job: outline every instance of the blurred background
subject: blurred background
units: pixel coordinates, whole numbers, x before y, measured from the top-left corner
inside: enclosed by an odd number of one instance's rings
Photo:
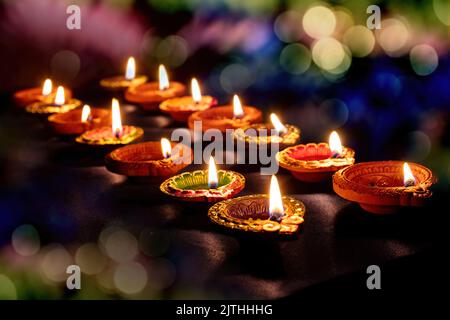
[[[157,65],[162,63],[168,66],[170,78],[187,83],[193,75],[200,80],[204,92],[216,96],[221,103],[226,103],[237,92],[245,103],[263,108],[266,112],[276,111],[284,122],[297,125],[302,129],[303,141],[324,141],[331,130],[338,130],[345,145],[356,148],[359,161],[397,159],[419,162],[431,167],[440,180],[437,189],[447,192],[450,178],[450,4],[449,0],[381,1],[352,0],[332,1],[292,0],[89,0],[80,1],[48,0],[2,0],[0,10],[0,90],[3,113],[12,91],[40,85],[47,76],[72,88],[76,96],[84,100],[101,97],[98,81],[103,77],[123,73],[128,56],[135,55],[139,72],[156,79]],[[61,297],[61,291],[45,283],[64,280],[65,274],[56,274],[56,264],[44,261],[59,261],[62,265],[75,257],[77,263],[92,264],[86,267],[94,275],[108,266],[109,261],[131,261],[138,253],[138,248],[145,237],[157,237],[162,247],[144,248],[152,259],[150,273],[138,262],[124,264],[114,276],[110,274],[99,280],[102,290],[82,290],[80,294],[92,297],[102,297],[111,294],[122,296],[162,297],[161,292],[173,283],[175,270],[170,261],[159,256],[165,251],[166,235],[148,230],[137,238],[127,231],[114,227],[101,231],[98,244],[89,243],[71,250],[76,253],[71,255],[60,245],[40,248],[39,232],[31,225],[27,224],[15,229],[11,244],[0,254],[0,297],[22,298]],[[22,258],[32,256],[44,263],[43,272],[14,278],[15,267],[9,268],[1,262],[14,256],[19,267]],[[68,4],[78,4],[81,9],[81,30],[67,30],[66,24]],[[368,30],[366,23],[368,6],[376,4],[381,8],[381,30]],[[11,142],[7,137],[8,124],[1,123],[0,132],[0,155]],[[9,216],[5,214],[0,230],[6,231],[1,243],[11,243]],[[35,292],[20,288],[33,281],[33,276],[46,281]],[[143,291],[139,286],[144,280],[154,284]],[[2,200],[0,208],[10,209],[7,199]],[[136,282],[126,280],[131,276]]]

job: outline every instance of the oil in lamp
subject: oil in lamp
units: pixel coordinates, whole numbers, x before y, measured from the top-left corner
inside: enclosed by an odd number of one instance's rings
[[[255,107],[249,106],[242,106],[242,105],[238,96],[234,94],[233,101],[233,105],[215,107],[210,109],[193,113],[188,119],[188,125],[192,130],[196,121],[201,121],[202,125],[202,131],[205,131],[209,129],[217,129],[224,133],[228,129],[234,129],[246,127],[255,123],[261,122],[262,118],[262,112]]]
[[[431,170],[417,163],[404,163],[400,161],[377,161],[359,163],[336,172],[333,177],[333,189],[338,195],[347,200],[358,203],[366,211],[377,214],[387,214],[394,213],[402,207],[412,207],[425,205],[426,199],[431,197],[432,193],[429,189],[436,181]]]
[[[355,161],[355,153],[351,148],[342,146],[339,136],[334,130],[330,136],[329,143],[314,143],[302,144],[290,147],[278,152],[276,157],[280,166],[288,170],[299,180],[307,182],[319,182],[331,178],[332,174],[337,171],[354,163]]]
[[[31,104],[26,107],[26,111],[30,113],[43,114],[64,113],[77,108],[81,105],[81,101],[71,98],[66,100],[65,90],[63,86],[58,86],[56,93],[53,100],[45,99],[41,101],[35,102]]]
[[[237,172],[226,170],[217,170],[212,155],[209,160],[208,170],[200,170],[189,172],[185,172],[170,178],[163,182],[160,187],[161,191],[166,194],[179,200],[195,202],[215,202],[231,198],[242,190],[245,185],[245,180],[244,176]]]
[[[277,143],[281,149],[294,145],[300,138],[300,129],[295,126],[287,124],[283,124],[274,112],[270,116],[271,124],[254,124],[238,129],[233,133],[234,137],[237,141],[245,141],[246,145],[253,144],[257,145],[264,144]]]
[[[211,220],[216,223],[225,227],[237,230],[264,233],[293,234],[298,231],[299,227],[304,221],[305,207],[302,202],[293,197],[281,195],[279,184],[274,174],[271,179],[269,195],[265,194],[250,195],[222,201],[213,205],[209,210],[208,215]]]
[[[144,110],[158,110],[159,104],[165,100],[184,95],[186,88],[182,83],[171,81],[170,82],[168,77],[167,72],[164,66],[160,65],[158,70],[159,80],[158,82],[150,82],[130,87],[128,89],[125,93],[125,99],[130,102],[140,104]]]
[[[106,156],[106,167],[109,171],[127,176],[170,176],[174,174],[187,166],[191,163],[193,158],[191,149],[183,144],[172,144],[167,138],[162,138],[160,142],[154,141],[139,143],[126,146],[116,149]]]
[[[82,109],[77,109],[62,113],[54,114],[49,116],[48,121],[54,132],[61,135],[78,135],[84,132],[92,129],[111,125],[111,113],[108,109],[92,108],[88,105],[84,105]]]
[[[143,129],[135,126],[130,126],[128,125],[122,126],[119,103],[117,99],[112,99],[112,108],[111,113],[112,117],[111,126],[104,126],[87,131],[76,138],[76,142],[84,144],[101,146],[122,145],[128,144],[142,137],[143,135]]]
[[[202,111],[208,109],[213,106],[217,105],[217,100],[210,96],[202,96],[199,85],[196,79],[194,77],[191,81],[191,96],[186,96],[169,99],[162,102],[159,107],[161,111],[165,112],[171,115],[174,120],[181,122],[186,122],[189,116],[193,113],[197,111]]]
[[[128,62],[127,60],[126,70],[124,75],[107,78],[105,78],[100,81],[100,85],[104,88],[108,90],[115,91],[121,91],[126,89],[131,86],[136,86],[144,83],[147,81],[147,77],[144,75],[136,75],[136,65],[134,57],[129,57]]]

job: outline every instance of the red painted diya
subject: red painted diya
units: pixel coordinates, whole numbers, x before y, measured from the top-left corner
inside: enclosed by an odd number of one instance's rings
[[[42,87],[38,87],[26,89],[21,90],[14,93],[13,98],[16,105],[20,107],[25,107],[33,103],[38,102],[48,101],[50,102],[54,100],[56,93],[56,89],[54,88],[50,79],[46,79]],[[65,88],[65,96],[66,100],[70,100],[72,97],[72,92],[69,88]]]
[[[167,73],[162,65],[159,68],[159,82],[150,82],[136,86],[129,87],[125,94],[125,99],[130,102],[138,104],[145,110],[149,111],[158,109],[160,103],[165,100],[184,95],[186,88],[182,83],[170,81],[169,83]]]
[[[407,207],[422,206],[428,198],[432,197],[432,193],[429,189],[436,181],[431,170],[419,164],[413,163],[408,164],[398,161],[381,161],[377,162],[371,162],[359,163],[336,172],[333,177],[333,189],[338,195],[347,200],[358,203],[366,211],[377,214],[387,214],[394,213],[402,207]]]
[[[271,114],[271,124],[255,124],[235,130],[233,134],[236,141],[244,141],[247,147],[250,144],[256,144],[254,145],[277,143],[281,149],[294,145],[300,138],[300,129],[295,126],[287,124],[282,124],[275,114]]]
[[[209,170],[199,170],[191,172],[185,172],[168,179],[161,184],[160,189],[163,193],[182,201],[199,202],[216,202],[231,198],[241,191],[245,186],[245,178],[239,173],[227,170],[220,170],[216,171],[214,160],[210,158],[209,166]]]
[[[147,77],[144,75],[135,75],[136,66],[134,58],[130,57],[128,60],[125,75],[123,76],[117,76],[113,77],[105,78],[100,81],[100,85],[105,89],[112,91],[121,91],[126,89],[132,86],[136,86],[144,83],[147,81]]]
[[[339,143],[337,147],[331,137],[330,144],[324,143],[315,144],[317,143],[302,144],[284,149],[283,151],[278,152],[276,157],[280,166],[290,171],[296,179],[306,182],[319,182],[331,178],[333,173],[347,166],[354,164],[355,160],[355,152],[350,148],[344,147]]]
[[[272,176],[269,195],[260,194],[241,197],[220,202],[211,207],[208,213],[209,218],[214,222],[225,227],[244,231],[268,233],[293,234],[298,230],[300,224],[304,222],[305,207],[302,202],[292,197],[284,196],[282,198],[276,177]]]
[[[192,96],[186,96],[175,98],[169,99],[162,102],[159,106],[160,110],[166,113],[170,114],[173,119],[179,122],[186,122],[191,114],[198,111],[203,111],[217,105],[217,100],[210,96],[202,96],[197,80],[194,78],[191,83],[191,88]]]
[[[202,131],[205,131],[209,129],[217,129],[224,133],[228,129],[234,129],[246,127],[252,124],[257,123],[262,121],[262,112],[255,107],[247,106],[242,107],[238,97],[235,94],[233,101],[233,106],[222,106],[216,107],[203,111],[193,113],[188,119],[188,125],[190,129],[194,129],[195,122],[200,121],[202,125]]]
[[[172,144],[166,139],[162,139],[161,143],[154,141],[135,144],[119,148],[113,151],[106,156],[106,167],[109,171],[127,176],[169,176],[174,174],[187,166],[191,163],[193,158],[191,149],[185,145],[179,144]]]
[[[49,124],[55,133],[62,135],[78,135],[84,132],[92,129],[111,125],[111,113],[108,109],[91,108],[87,105],[85,105],[82,110],[76,109],[65,113],[53,114],[48,119]]]
[[[43,114],[64,113],[77,108],[81,106],[81,101],[74,99],[66,99],[65,90],[62,86],[58,86],[54,99],[45,99],[42,101],[35,102],[27,106],[26,109],[27,112],[37,114]]]

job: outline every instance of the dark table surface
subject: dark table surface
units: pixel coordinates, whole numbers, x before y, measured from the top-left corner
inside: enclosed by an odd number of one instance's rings
[[[26,223],[34,225],[40,234],[42,247],[52,243],[61,243],[73,257],[77,247],[86,242],[97,243],[103,229],[113,226],[129,232],[138,240],[140,251],[134,259],[143,265],[147,271],[150,290],[145,290],[138,298],[275,298],[284,297],[316,284],[354,272],[360,272],[372,264],[379,264],[402,257],[414,255],[432,246],[432,235],[439,220],[433,219],[433,207],[405,211],[393,216],[375,216],[362,211],[359,207],[340,198],[333,193],[329,182],[317,185],[304,184],[296,180],[287,172],[280,170],[277,176],[283,193],[295,196],[306,204],[306,219],[299,234],[291,238],[269,238],[258,235],[231,232],[211,223],[207,216],[208,205],[188,204],[173,201],[160,193],[157,179],[131,179],[111,173],[102,164],[102,155],[77,147],[72,141],[54,136],[47,127],[44,119],[30,115],[10,107],[0,113],[1,130],[1,205],[0,218],[2,222],[0,243],[2,248],[10,246],[11,234],[17,226]],[[140,125],[145,128],[145,140],[154,140],[169,136],[173,126],[169,118],[162,115],[144,115],[130,107],[123,109],[128,123]],[[236,165],[226,167],[243,173],[247,181],[246,187],[240,195],[268,192],[270,176],[261,176],[257,168]],[[0,266],[7,269],[14,266],[13,259],[2,253],[0,257]],[[35,272],[33,263],[22,265],[24,272]],[[93,278],[93,287],[102,288],[101,284]],[[115,292],[99,290],[107,294]]]

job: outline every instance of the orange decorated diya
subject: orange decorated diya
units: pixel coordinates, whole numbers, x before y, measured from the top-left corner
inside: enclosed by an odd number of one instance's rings
[[[402,207],[414,207],[424,205],[425,201],[432,196],[432,192],[428,189],[437,181],[431,170],[417,163],[406,163],[399,161],[377,161],[375,162],[369,162],[359,163],[336,172],[333,177],[333,189],[338,195],[347,200],[358,203],[366,211],[377,214],[387,214],[394,213]]]
[[[99,84],[104,88],[111,91],[121,91],[126,89],[132,86],[136,86],[144,83],[147,81],[147,77],[144,75],[136,75],[136,65],[134,57],[130,57],[127,62],[126,70],[125,75],[111,77],[102,79]]]
[[[35,102],[31,104],[26,107],[26,111],[30,113],[39,114],[45,114],[64,113],[77,108],[81,106],[81,101],[76,99],[70,98],[71,99],[66,99],[65,91],[64,87],[60,86],[57,89],[57,90],[53,100],[45,99],[41,101]]]
[[[205,131],[209,129],[217,129],[224,133],[228,129],[233,129],[242,128],[262,121],[262,111],[252,106],[242,106],[240,100],[236,94],[233,99],[233,106],[221,106],[193,113],[188,119],[188,125],[190,129],[194,129],[195,122],[200,122],[201,124],[202,131]]]
[[[106,156],[106,167],[109,171],[127,176],[169,176],[174,174],[189,165],[192,161],[192,152],[190,148],[181,144],[171,144],[167,139],[163,138],[160,143],[155,141],[139,143],[119,148],[113,151]]]
[[[194,77],[191,82],[191,96],[186,96],[169,99],[162,102],[159,107],[161,111],[170,114],[173,119],[180,122],[186,122],[191,114],[198,111],[203,111],[208,109],[213,106],[217,105],[217,100],[210,96],[202,96],[197,80]]]
[[[61,135],[76,135],[92,129],[111,125],[111,113],[108,109],[92,108],[85,104],[82,110],[78,109],[72,110],[65,113],[59,113],[49,116],[48,121],[54,132]]]
[[[25,107],[36,102],[51,101],[55,100],[56,90],[53,86],[51,79],[46,79],[44,82],[42,87],[38,87],[20,90],[14,93],[13,98],[15,103],[20,107]],[[64,93],[65,93],[65,97],[68,101],[72,97],[72,93],[70,89],[65,88]]]
[[[165,100],[184,95],[186,90],[185,86],[181,83],[173,81],[169,82],[166,70],[165,70],[164,66],[160,65],[159,70],[159,82],[150,82],[135,86],[129,87],[125,94],[125,99],[130,102],[138,104],[145,110],[149,111],[158,109],[160,103]]]
[[[280,166],[288,170],[299,180],[307,182],[319,182],[331,178],[332,174],[338,170],[353,164],[355,161],[355,152],[350,148],[342,146],[339,137],[335,131],[330,136],[330,143],[314,143],[302,144],[287,148],[282,151],[278,152],[276,157]]]

